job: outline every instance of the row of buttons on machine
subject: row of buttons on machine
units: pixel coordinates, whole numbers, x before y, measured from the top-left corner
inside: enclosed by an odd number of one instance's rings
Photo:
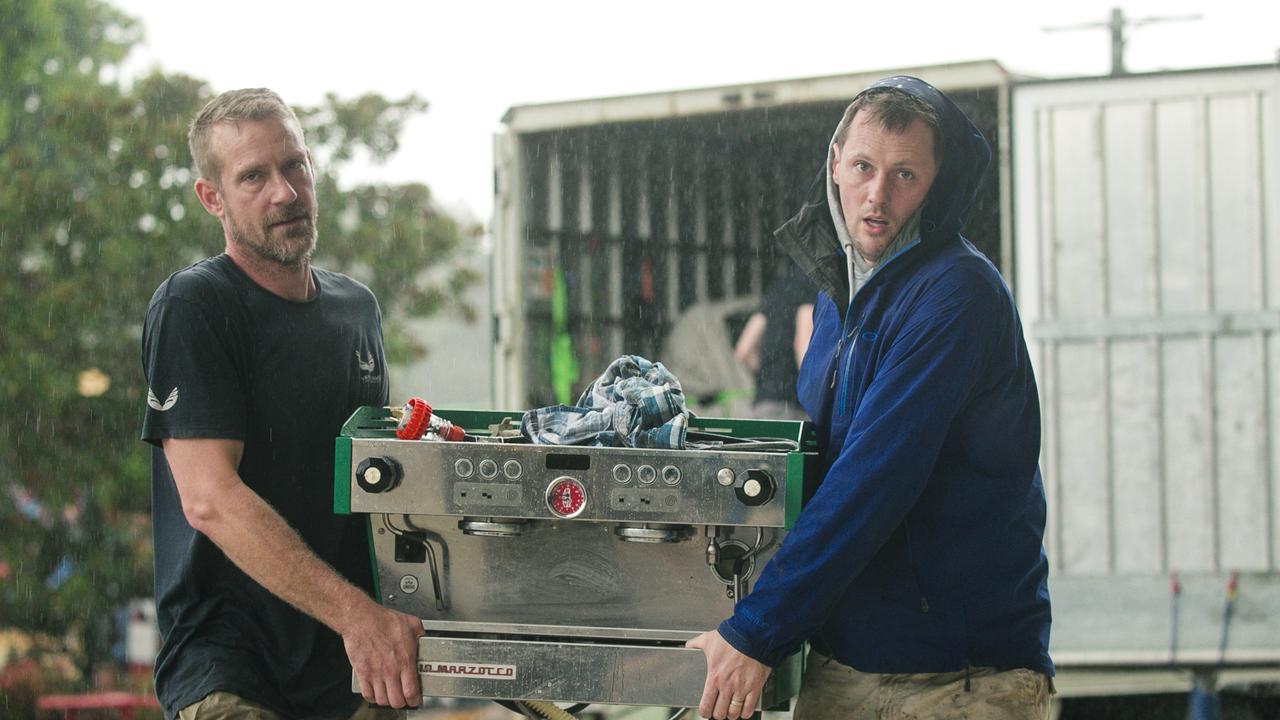
[[[477,472],[477,468],[473,461],[467,458],[460,458],[454,462],[455,474],[464,479],[469,478]],[[508,460],[502,464],[502,473],[508,480],[518,480],[523,474],[523,466],[516,460]],[[483,459],[478,464],[478,472],[481,477],[487,479],[495,479],[498,474],[498,463],[491,459]]]
[[[640,465],[635,471],[635,476],[641,484],[653,484],[658,476],[658,471],[651,465]],[[680,469],[668,464],[661,469],[661,478],[666,485],[676,485],[681,481],[682,475]],[[632,479],[633,473],[632,468],[625,464],[617,464],[612,469],[613,479],[620,484],[626,484]]]
[[[466,457],[455,460],[454,469],[458,477],[466,479],[478,473],[481,478],[494,479],[498,474],[498,465],[493,459],[482,459],[477,465]],[[641,484],[651,484],[655,482],[659,473],[652,465],[639,465],[634,474]],[[502,464],[502,473],[508,480],[518,480],[523,474],[523,467],[518,460],[508,460]],[[661,478],[666,485],[675,485],[680,483],[682,476],[680,469],[668,464],[661,469]],[[624,464],[617,464],[612,471],[614,480],[620,484],[629,483],[633,476],[632,468]]]

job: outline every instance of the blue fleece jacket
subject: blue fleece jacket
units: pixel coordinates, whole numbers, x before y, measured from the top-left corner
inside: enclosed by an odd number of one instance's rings
[[[800,400],[824,438],[823,479],[787,539],[719,632],[739,651],[772,666],[805,642],[864,673],[950,672],[970,666],[1019,667],[1054,673],[1048,652],[1050,611],[1043,541],[1046,507],[1039,467],[1040,425],[1036,386],[1014,301],[996,268],[958,233],[991,155],[980,133],[949,99],[919,79],[898,76],[874,84],[895,86],[926,101],[939,113],[945,160],[922,208],[919,237],[877,268],[849,303],[844,258],[825,196],[826,166],[801,212],[777,232],[776,237],[822,289],[815,307],[814,332],[797,382]]]

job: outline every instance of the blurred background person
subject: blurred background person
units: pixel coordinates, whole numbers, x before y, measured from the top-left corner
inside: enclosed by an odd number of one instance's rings
[[[757,418],[804,420],[808,418],[797,399],[796,384],[798,369],[808,346],[812,328],[812,316],[817,287],[795,264],[788,263],[787,270],[775,279],[763,297],[759,310],[752,314],[735,344],[734,359],[752,371],[754,378],[754,395],[750,416]]]

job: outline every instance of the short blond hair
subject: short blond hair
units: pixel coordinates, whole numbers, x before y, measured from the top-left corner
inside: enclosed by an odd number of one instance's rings
[[[215,185],[219,183],[220,171],[219,160],[212,151],[210,140],[212,129],[219,124],[234,124],[244,120],[261,120],[274,119],[283,122],[292,122],[302,135],[301,124],[293,110],[272,90],[265,88],[249,88],[224,92],[206,104],[190,123],[188,130],[188,145],[197,173]]]
[[[933,153],[935,161],[940,168],[943,158],[943,134],[937,112],[926,102],[904,91],[887,87],[874,87],[860,93],[846,109],[835,135],[835,143],[842,147],[855,117],[859,111],[865,110],[878,120],[884,130],[901,134],[914,120],[922,120],[933,134]]]

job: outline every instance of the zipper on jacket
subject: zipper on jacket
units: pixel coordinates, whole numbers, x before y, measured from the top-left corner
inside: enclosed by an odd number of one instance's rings
[[[858,338],[857,336],[858,328],[854,328],[850,335],[852,338],[851,346],[845,361],[845,380],[839,389],[837,399],[838,405],[842,412],[846,412],[847,400],[847,391],[851,382],[852,364],[856,349]]]
[[[853,337],[853,341],[848,358],[845,363],[846,367],[846,382],[838,391],[836,400],[840,408],[844,407],[847,397],[846,393],[853,356],[857,341],[856,333],[860,329],[856,327],[846,334],[845,330],[849,325],[849,318],[853,310],[853,301],[870,283],[873,277],[868,277],[867,281],[854,294],[850,299],[841,328],[841,336],[838,342],[835,354],[835,360],[829,389],[834,390],[838,381],[841,355],[845,338]],[[921,243],[921,239],[918,234],[915,239],[906,245],[872,272],[873,276],[894,260]]]
[[[836,387],[836,383],[839,372],[839,364],[844,338],[843,331],[838,342],[835,354],[835,361],[833,364],[833,368],[831,381],[829,389],[833,389]]]
[[[855,328],[851,331],[847,331],[853,310],[853,303],[851,298],[840,326],[840,335],[835,352],[832,373],[832,377],[829,389],[835,390],[839,374],[842,348],[845,340],[853,337],[856,346]],[[843,407],[844,389],[843,385],[837,395],[837,400],[839,407]],[[846,372],[846,385],[848,380]],[[852,346],[850,352],[852,356]]]

